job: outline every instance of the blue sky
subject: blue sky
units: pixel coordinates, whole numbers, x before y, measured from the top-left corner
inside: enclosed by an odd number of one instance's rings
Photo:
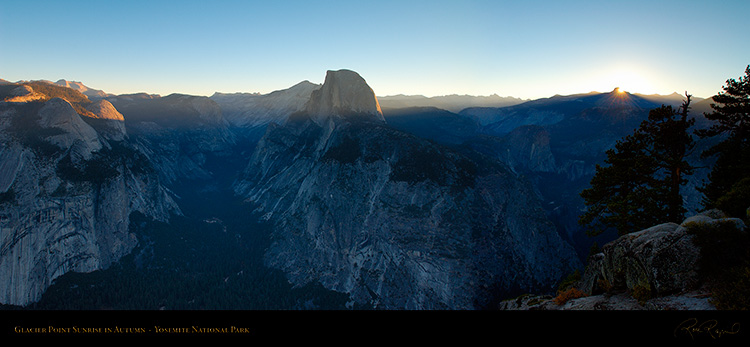
[[[167,95],[174,92],[209,96],[216,92],[268,92],[289,87],[303,80],[322,84],[326,70],[347,68],[359,72],[379,96],[401,94],[445,95],[450,94],[496,95],[535,98],[608,90],[618,87],[633,92],[667,94],[675,92],[705,97],[719,92],[727,79],[741,77],[750,61],[750,23],[745,17],[750,11],[750,1],[494,1],[365,1],[159,1],[1,1],[0,6],[0,78],[8,80],[69,79],[115,94],[145,92]]]

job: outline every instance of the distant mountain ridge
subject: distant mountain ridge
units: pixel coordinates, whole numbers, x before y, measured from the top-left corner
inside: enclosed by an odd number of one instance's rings
[[[75,81],[68,81],[64,79],[61,79],[53,83],[55,84],[70,88],[78,91],[90,98],[103,98],[108,96],[112,96],[112,94],[109,94],[101,90],[93,89],[86,86],[83,83]]]
[[[313,91],[318,89],[322,86],[308,81],[303,81],[287,89],[275,91],[268,94],[252,93],[216,93],[210,97],[219,104],[222,109],[225,118],[233,125],[238,127],[249,128],[266,125],[271,122],[284,123],[289,115],[303,109]]]
[[[675,107],[680,106],[685,99],[685,95],[676,92],[666,95],[654,94],[650,94],[632,93],[635,95],[656,103],[661,104],[669,105]],[[692,96],[691,99],[692,103],[695,104],[705,100],[704,98]]]
[[[496,94],[485,96],[461,95],[456,94],[430,97],[419,95],[401,95],[380,96],[378,99],[382,108],[398,108],[421,107],[434,107],[457,113],[466,108],[471,107],[499,107],[510,106],[522,103],[529,100],[512,97],[502,97]]]
[[[410,107],[408,108],[383,108],[383,112],[386,122],[391,126],[397,129],[425,138],[433,140],[440,143],[451,144],[460,144],[480,133],[481,125],[476,120],[436,107]]]
[[[282,124],[290,113],[302,110],[311,93],[323,86],[306,80],[288,88],[264,94],[256,92],[241,92],[231,93],[215,92],[210,98],[219,103],[226,119],[235,126],[250,127],[267,124],[271,120]],[[425,107],[433,107],[457,113],[469,108],[476,109],[463,114],[473,113],[477,110],[503,108],[529,103],[536,104],[566,100],[607,93],[591,92],[566,95],[556,95],[547,98],[531,99],[523,99],[510,96],[501,96],[494,94],[486,96],[453,94],[429,97],[422,95],[395,95],[377,96],[379,107],[391,109]],[[97,89],[91,88],[80,82],[61,79],[55,82],[47,80],[38,80],[42,82],[63,86],[80,92],[90,98],[123,97],[161,97],[157,94],[137,93],[116,95]],[[627,94],[658,104],[679,106],[685,95],[675,92],[667,95],[634,93]],[[0,84],[16,84],[26,81],[12,82],[0,78]],[[692,97],[694,104],[710,99]]]
[[[630,109],[646,109],[660,106],[657,102],[642,97],[624,92],[614,91],[607,93],[600,93],[594,92],[582,94],[563,95],[556,95],[552,97],[537,99],[511,106],[503,107],[473,107],[462,110],[460,114],[475,118],[482,124],[486,126],[492,126],[495,132],[507,132],[518,126],[530,124],[540,125],[556,123],[567,116],[573,115],[590,108],[603,108],[624,107]]]

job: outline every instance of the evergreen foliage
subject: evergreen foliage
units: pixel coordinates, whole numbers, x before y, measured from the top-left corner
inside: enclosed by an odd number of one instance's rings
[[[719,223],[692,223],[687,226],[687,233],[694,235],[694,242],[700,247],[701,255],[698,269],[701,276],[705,280],[712,292],[712,302],[719,310],[746,310],[750,308],[750,235],[744,230],[739,229],[734,221],[727,221]]]
[[[733,217],[746,219],[746,221],[750,221],[750,174],[733,185],[728,192],[717,199],[715,203],[716,207],[730,216]]]
[[[686,211],[683,205],[680,187],[687,182],[686,176],[693,174],[694,167],[687,162],[686,158],[691,152],[694,147],[694,140],[689,131],[696,119],[688,119],[688,113],[691,96],[686,94],[686,99],[679,112],[673,110],[671,106],[665,106],[652,110],[649,114],[648,121],[643,123],[641,127],[648,135],[651,147],[649,153],[655,160],[662,174],[657,183],[665,190],[659,194],[663,195],[668,221],[681,222]]]
[[[57,162],[56,171],[60,178],[73,182],[91,182],[96,184],[100,184],[112,178],[116,177],[119,173],[117,167],[118,163],[116,162],[117,158],[110,158],[101,153],[96,153],[92,158],[77,165],[73,162],[69,152]]]
[[[49,99],[58,97],[66,100],[72,104],[82,104],[86,105],[91,103],[87,96],[76,90],[69,88],[41,81],[32,81],[23,83],[21,84],[31,87],[34,91],[46,95]]]
[[[591,187],[580,192],[588,211],[579,217],[579,224],[590,226],[586,233],[592,236],[598,235],[612,227],[621,235],[640,230],[665,221],[681,222],[685,211],[680,193],[680,187],[686,180],[686,176],[692,173],[693,167],[685,160],[694,145],[693,139],[688,131],[695,121],[687,117],[691,96],[686,94],[686,100],[677,111],[670,106],[664,106],[651,110],[648,118],[630,135],[617,142],[614,148],[606,152],[605,165],[597,165],[595,174],[590,183]]]
[[[339,162],[343,164],[353,164],[361,155],[360,143],[357,139],[347,136],[342,139],[340,143],[328,150],[322,158],[323,161],[331,160]]]
[[[9,203],[13,203],[16,201],[14,189],[10,188],[7,191],[0,193],[0,204]]]
[[[702,189],[704,196],[704,205],[708,208],[714,207],[718,200],[732,190],[733,186],[744,178],[750,177],[750,115],[750,64],[745,69],[745,75],[737,80],[733,79],[727,80],[722,92],[712,98],[715,103],[711,104],[714,112],[705,114],[706,118],[715,122],[711,127],[697,132],[700,137],[726,136],[722,141],[702,154],[704,157],[717,156],[717,160],[709,176],[709,181]],[[750,201],[744,201],[744,208],[750,207]]]

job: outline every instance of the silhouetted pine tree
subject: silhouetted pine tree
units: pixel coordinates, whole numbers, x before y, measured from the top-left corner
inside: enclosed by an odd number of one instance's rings
[[[652,110],[649,114],[649,120],[641,125],[642,130],[648,134],[651,142],[650,154],[655,160],[661,173],[658,183],[663,191],[663,201],[666,211],[666,220],[679,223],[684,217],[686,210],[683,206],[683,199],[679,189],[687,181],[686,177],[693,173],[694,167],[685,160],[692,151],[695,144],[692,136],[689,131],[696,119],[689,119],[688,114],[691,95],[686,94],[686,100],[677,112],[669,106],[665,106]]]
[[[681,185],[686,181],[685,176],[692,173],[693,168],[685,159],[695,144],[688,130],[695,121],[687,118],[691,96],[686,94],[687,99],[678,111],[667,105],[650,111],[649,116],[632,134],[617,142],[614,148],[607,151],[605,165],[597,165],[595,174],[591,181],[591,187],[580,192],[588,209],[579,219],[580,224],[590,226],[586,233],[593,237],[613,227],[621,235],[640,230],[666,221],[681,222],[685,211],[680,190]]]
[[[717,155],[717,160],[709,176],[709,181],[701,190],[705,196],[704,203],[705,207],[714,207],[718,199],[732,191],[734,186],[744,178],[750,177],[750,64],[745,69],[745,75],[736,80],[732,79],[727,80],[722,92],[712,98],[715,103],[711,104],[714,112],[705,114],[706,118],[715,122],[710,128],[696,132],[701,137],[726,136],[724,140],[702,154],[705,157]],[[740,206],[744,209],[749,206]],[[750,201],[744,201],[750,205]]]

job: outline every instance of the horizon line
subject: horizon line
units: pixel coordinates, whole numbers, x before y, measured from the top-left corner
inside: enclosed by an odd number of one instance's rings
[[[119,93],[111,93],[104,89],[99,89],[90,86],[81,81],[70,79],[61,78],[54,81],[46,79],[26,80],[9,81],[0,77],[0,79],[15,84],[27,82],[46,82],[57,85],[57,82],[63,81],[82,84],[89,89],[101,91],[109,95],[114,96],[141,94],[155,95],[161,97],[176,94],[194,96],[211,97],[216,94],[248,94],[267,95],[276,92],[286,90],[298,84],[306,82],[318,85],[322,85],[322,83],[315,83],[308,80],[303,80],[289,87],[268,92],[250,91],[238,91],[232,92],[214,91],[210,94],[201,94],[180,92],[158,93],[142,91]],[[557,93],[553,95],[533,98],[524,98],[511,95],[500,95],[499,93],[483,94],[454,93],[442,94],[433,94],[429,95],[423,94],[391,93],[380,95],[373,91],[378,98],[405,96],[403,97],[415,97],[435,98],[453,96],[480,97],[491,97],[496,96],[502,98],[510,98],[522,101],[529,101],[568,96],[593,94],[596,93],[609,93],[620,87],[615,87],[608,91],[593,90],[588,92],[576,92],[568,94]],[[685,95],[676,91],[664,94],[656,92],[652,93],[648,93],[634,92],[625,90],[623,91],[631,95],[654,96],[668,96],[676,94],[683,96]],[[719,93],[715,93],[714,95],[707,97],[690,94],[693,98],[708,99]]]

